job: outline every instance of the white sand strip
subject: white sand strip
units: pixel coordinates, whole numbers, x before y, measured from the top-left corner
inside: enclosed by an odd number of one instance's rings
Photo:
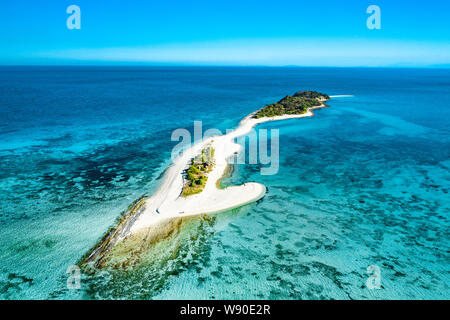
[[[155,194],[146,200],[145,210],[136,220],[127,233],[120,238],[124,238],[131,234],[170,218],[213,213],[235,208],[262,198],[266,191],[266,187],[260,183],[249,182],[239,186],[233,186],[222,189],[217,189],[217,181],[222,177],[227,166],[227,159],[240,150],[241,146],[235,143],[234,139],[250,132],[254,126],[263,122],[308,117],[313,116],[313,112],[309,109],[306,113],[297,115],[287,115],[274,117],[252,118],[253,113],[243,119],[235,130],[225,135],[205,139],[184,151],[167,171],[162,184]],[[183,172],[189,164],[192,157],[200,152],[210,142],[215,150],[215,164],[212,170],[208,175],[208,179],[205,188],[201,193],[185,197],[181,197],[183,186]],[[326,106],[322,106],[313,108],[315,109]]]

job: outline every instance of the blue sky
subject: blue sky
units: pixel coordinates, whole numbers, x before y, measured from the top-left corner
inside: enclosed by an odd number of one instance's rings
[[[317,0],[313,1],[293,0],[183,0],[135,0],[131,1],[107,0],[15,0],[2,3],[0,9],[0,64],[125,64],[212,65],[258,65],[281,66],[285,65],[320,66],[450,66],[450,0],[425,1],[379,0]],[[66,8],[73,3],[81,8],[81,30],[69,30],[66,26]],[[367,15],[366,10],[373,3],[381,8],[381,30],[369,30],[366,25]]]

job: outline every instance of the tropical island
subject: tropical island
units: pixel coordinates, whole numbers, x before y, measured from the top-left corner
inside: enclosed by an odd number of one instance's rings
[[[261,199],[266,194],[266,187],[260,183],[252,182],[247,182],[239,186],[229,186],[224,188],[220,187],[220,181],[227,172],[230,165],[228,159],[241,151],[242,146],[235,142],[235,138],[248,134],[256,125],[264,122],[314,116],[312,110],[325,107],[324,102],[328,100],[330,96],[314,91],[300,91],[291,96],[287,96],[276,103],[267,106],[248,115],[241,121],[236,129],[224,135],[216,136],[204,139],[188,148],[180,155],[166,171],[160,187],[152,196],[143,198],[134,202],[118,221],[94,247],[86,253],[79,263],[83,270],[96,270],[106,267],[125,268],[138,262],[140,255],[151,247],[177,233],[185,221],[191,217],[200,216],[205,217],[209,214],[216,213],[243,206]]]
[[[321,106],[323,102],[329,100],[330,98],[328,95],[320,93],[316,91],[300,91],[291,96],[287,95],[287,96],[275,103],[269,105],[257,111],[253,116],[253,117],[257,119],[267,117],[271,117],[287,115],[291,115],[302,114],[306,113],[308,109]]]

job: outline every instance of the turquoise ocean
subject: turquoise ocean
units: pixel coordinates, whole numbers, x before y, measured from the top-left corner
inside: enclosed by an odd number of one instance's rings
[[[0,67],[0,299],[450,299],[450,69],[328,68],[90,67]],[[299,90],[315,90],[331,95],[354,95],[329,100],[327,108],[316,111],[314,117],[267,123],[256,128],[280,129],[280,149],[279,170],[276,175],[260,175],[260,164],[237,164],[223,184],[230,185],[253,181],[263,183],[269,189],[264,198],[256,203],[216,215],[212,221],[195,221],[188,224],[173,246],[168,246],[169,258],[128,271],[104,271],[94,277],[83,276],[80,290],[68,290],[66,268],[75,264],[104,234],[131,202],[156,190],[170,161],[170,153],[175,144],[170,138],[173,130],[179,128],[192,129],[195,120],[201,120],[204,128],[233,129],[246,114]],[[380,289],[369,289],[366,284],[369,265],[380,269]]]

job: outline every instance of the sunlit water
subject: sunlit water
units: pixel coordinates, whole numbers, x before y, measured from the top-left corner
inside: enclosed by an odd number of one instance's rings
[[[388,69],[263,68],[36,68],[2,68],[0,80],[0,296],[5,299],[22,298],[139,298],[152,299],[195,298],[344,299],[367,298],[450,298],[449,280],[450,142],[450,70]],[[96,243],[132,201],[156,190],[169,163],[171,148],[177,143],[170,141],[171,131],[177,128],[191,128],[194,120],[203,120],[203,127],[234,128],[245,114],[301,89],[311,89],[330,94],[351,94],[355,97],[331,99],[329,108],[316,111],[316,117],[264,124],[257,128],[280,129],[280,166],[277,175],[261,176],[259,165],[238,165],[224,183],[233,185],[255,180],[268,186],[268,194],[257,203],[217,215],[214,221],[195,220],[185,224],[180,233],[162,244],[171,255],[150,253],[144,263],[127,272],[106,271],[93,277],[84,276],[81,290],[68,290],[66,269]],[[382,288],[371,290],[366,286],[367,266],[379,266]]]

